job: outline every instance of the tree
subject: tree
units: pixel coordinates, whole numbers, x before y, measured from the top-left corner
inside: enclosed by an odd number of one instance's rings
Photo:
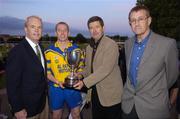
[[[42,40],[47,41],[51,40],[50,39],[48,32],[47,34],[45,34],[42,38]]]
[[[75,42],[78,43],[87,43],[87,39],[80,33],[78,33],[75,38]]]
[[[152,21],[151,26],[152,30],[158,33],[175,39],[180,41],[180,7],[180,0],[146,0],[137,0],[137,4],[139,5],[143,5],[147,6],[150,10],[151,15],[152,17]]]

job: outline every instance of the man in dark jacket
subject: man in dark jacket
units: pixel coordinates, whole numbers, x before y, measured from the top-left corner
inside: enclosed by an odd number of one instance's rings
[[[12,111],[17,119],[48,119],[48,111],[46,106],[45,108],[46,102],[47,85],[46,80],[46,69],[45,60],[43,52],[43,50],[39,44],[39,41],[41,37],[42,33],[42,19],[36,16],[31,16],[26,19],[25,26],[24,31],[25,29],[26,37],[21,42],[10,51],[7,61],[6,73],[7,77],[7,93],[9,102],[12,109]]]

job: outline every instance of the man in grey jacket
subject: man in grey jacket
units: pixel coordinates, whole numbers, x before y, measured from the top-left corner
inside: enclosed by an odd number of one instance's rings
[[[136,6],[132,8],[129,14],[129,23],[133,32],[136,34],[132,39],[126,41],[125,45],[127,72],[127,80],[125,84],[124,89],[122,100],[122,107],[123,113],[122,115],[123,119],[166,119],[170,117],[169,110],[169,97],[168,90],[173,84],[176,80],[178,75],[178,52],[175,40],[159,35],[150,30],[151,18],[150,13],[147,7],[143,6]]]

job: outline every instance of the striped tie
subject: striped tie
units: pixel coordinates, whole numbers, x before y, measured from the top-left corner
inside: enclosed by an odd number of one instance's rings
[[[38,47],[38,45],[35,46],[36,51],[36,55],[37,55],[40,61],[41,61],[41,56],[40,51]]]

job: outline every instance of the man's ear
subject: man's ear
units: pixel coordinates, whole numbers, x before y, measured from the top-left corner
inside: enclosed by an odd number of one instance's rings
[[[152,17],[148,17],[148,23],[149,27],[152,21]]]
[[[27,28],[25,26],[24,29],[25,33],[27,33]]]
[[[103,31],[105,31],[105,26],[103,26]]]

